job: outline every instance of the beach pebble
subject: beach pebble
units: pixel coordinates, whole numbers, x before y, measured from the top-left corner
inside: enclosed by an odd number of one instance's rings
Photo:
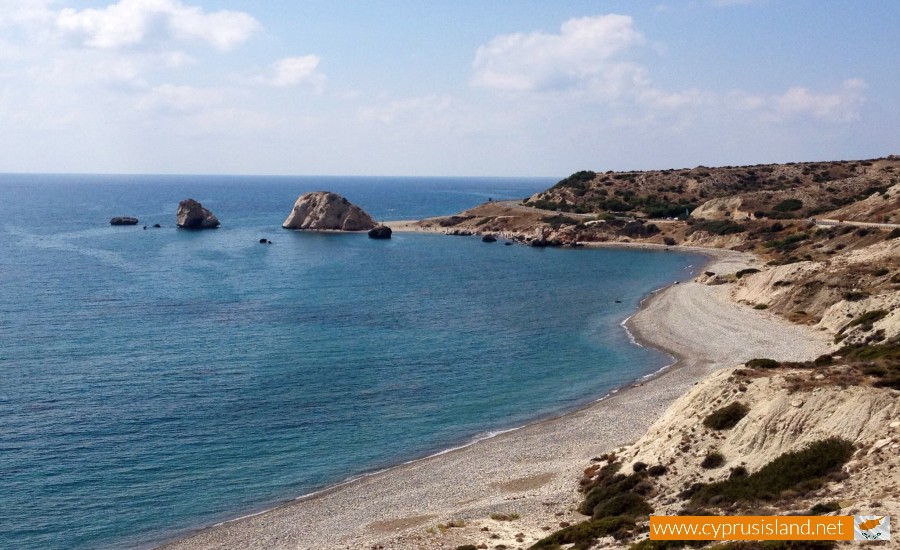
[[[794,407],[798,408],[803,406],[804,402],[802,399],[795,399],[791,401],[791,406]]]

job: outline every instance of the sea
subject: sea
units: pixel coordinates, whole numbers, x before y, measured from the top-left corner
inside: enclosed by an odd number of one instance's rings
[[[361,476],[576,409],[668,364],[671,358],[634,342],[622,324],[652,290],[691,277],[704,261],[697,254],[615,249],[542,249],[483,242],[478,238],[396,232],[390,241],[370,240],[366,235],[291,231],[280,227],[300,193],[318,190],[337,191],[381,220],[413,219],[454,213],[492,199],[521,199],[554,184],[554,179],[466,178],[33,175],[0,174],[0,549],[143,548]],[[195,232],[175,228],[176,205],[184,198],[196,198],[220,218],[220,229]],[[112,216],[138,216],[138,226],[111,227]]]

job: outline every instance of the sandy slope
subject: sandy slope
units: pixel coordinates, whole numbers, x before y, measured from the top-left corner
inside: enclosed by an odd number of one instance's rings
[[[211,528],[165,546],[169,549],[234,548],[398,548],[452,548],[465,543],[526,547],[563,521],[575,522],[583,518],[572,510],[578,500],[576,481],[591,457],[637,440],[672,403],[712,370],[758,356],[795,360],[813,359],[827,349],[828,339],[824,334],[732,302],[727,286],[712,287],[691,282],[676,285],[654,297],[629,323],[643,340],[683,357],[679,364],[661,375],[575,413],[533,425],[461,449],[393,469],[257,515]],[[707,269],[728,272],[747,265],[748,257],[723,252]],[[513,521],[498,521],[489,517],[495,513],[519,514]],[[452,520],[466,523],[463,527],[442,528]]]

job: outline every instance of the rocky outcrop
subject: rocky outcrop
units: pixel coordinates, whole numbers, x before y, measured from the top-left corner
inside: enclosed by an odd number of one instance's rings
[[[368,237],[374,239],[391,239],[392,229],[384,225],[380,225],[368,231]]]
[[[497,241],[496,237],[490,234],[489,234],[482,236],[482,242],[488,243],[492,243]]]
[[[221,224],[214,214],[197,201],[193,199],[186,199],[179,203],[176,222],[178,227],[186,229],[215,229]]]
[[[119,216],[111,218],[110,223],[111,225],[116,226],[137,225],[139,221],[137,217]]]
[[[374,228],[376,224],[370,215],[338,194],[329,192],[312,192],[301,195],[296,201],[290,214],[283,224],[283,228],[296,229],[330,230],[351,231],[367,231]]]

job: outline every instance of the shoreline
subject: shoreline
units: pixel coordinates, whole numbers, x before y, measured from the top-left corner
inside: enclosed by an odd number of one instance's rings
[[[722,287],[709,287],[690,282],[652,290],[641,302],[636,312],[621,323],[637,345],[647,345],[672,356],[673,362],[588,402],[578,408],[483,437],[476,436],[472,441],[384,469],[367,473],[281,503],[264,510],[183,533],[155,547],[171,549],[178,548],[269,547],[286,545],[299,548],[338,548],[370,546],[390,542],[390,548],[420,547],[428,525],[458,517],[488,516],[487,510],[509,508],[505,492],[500,487],[516,485],[529,486],[524,495],[512,499],[525,518],[540,512],[544,502],[552,500],[567,502],[561,509],[570,508],[577,498],[577,475],[593,455],[612,450],[639,438],[676,398],[715,369],[732,364],[717,364],[734,356],[733,348],[718,354],[703,353],[696,345],[696,337],[679,346],[679,334],[667,339],[659,333],[684,304],[683,294],[709,294],[728,301],[744,315],[753,310],[733,303],[722,292]],[[727,250],[680,246],[682,251],[699,252],[709,259],[695,271],[753,263],[749,255]],[[373,488],[381,508],[368,514],[357,509],[361,496],[371,498]],[[529,457],[499,471],[489,468],[511,453]],[[540,517],[527,526],[516,520],[514,529],[538,533],[548,518]],[[468,498],[449,498],[441,502],[427,496],[449,489],[460,491]],[[660,248],[634,243],[599,243],[599,247]],[[457,482],[449,483],[429,471],[449,471]],[[615,424],[622,414],[639,418],[628,425]],[[797,358],[797,353],[793,349],[780,351],[783,358]],[[596,433],[597,420],[607,427],[599,441]],[[536,441],[544,444],[544,449],[532,450]],[[486,468],[490,475],[476,481]],[[797,326],[798,333],[809,329]],[[402,490],[411,483],[411,492]],[[380,526],[392,526],[385,532]]]

